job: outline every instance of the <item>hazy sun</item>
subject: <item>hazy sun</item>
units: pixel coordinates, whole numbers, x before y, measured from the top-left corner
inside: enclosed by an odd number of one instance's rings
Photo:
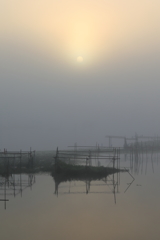
[[[83,57],[82,56],[78,56],[77,58],[77,62],[83,62]]]

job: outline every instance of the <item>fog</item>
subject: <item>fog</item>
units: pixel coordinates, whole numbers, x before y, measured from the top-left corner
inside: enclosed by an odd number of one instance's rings
[[[74,145],[75,141],[78,145],[92,145],[99,144],[108,145],[108,140],[104,137],[109,134],[113,135],[132,136],[136,133],[142,135],[149,135],[151,136],[160,135],[160,130],[159,126],[160,120],[159,102],[160,98],[159,90],[160,86],[160,73],[159,66],[160,60],[159,29],[155,23],[155,32],[151,31],[149,35],[150,39],[143,37],[138,45],[134,44],[124,46],[115,51],[109,59],[106,52],[99,58],[95,56],[98,60],[85,66],[85,61],[80,65],[67,63],[62,56],[62,48],[59,55],[55,45],[51,54],[49,47],[41,42],[30,33],[27,32],[22,36],[19,32],[15,34],[1,32],[0,51],[0,143],[0,149],[6,148],[9,150],[26,150],[31,147],[36,150],[49,150],[56,149],[57,145],[60,149],[66,148],[70,145]]]

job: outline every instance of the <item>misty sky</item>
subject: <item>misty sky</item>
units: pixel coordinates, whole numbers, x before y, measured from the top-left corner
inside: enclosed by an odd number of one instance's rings
[[[36,150],[55,150],[57,146],[62,149],[77,142],[78,145],[92,145],[98,144],[109,145],[105,135],[111,135],[133,136],[135,132],[141,135],[160,135],[160,16],[159,12],[160,6],[160,0],[129,0],[91,0],[11,0],[0,0],[0,125],[0,149],[6,148],[10,150],[27,150],[31,147]],[[79,56],[83,58],[82,62],[76,61]]]

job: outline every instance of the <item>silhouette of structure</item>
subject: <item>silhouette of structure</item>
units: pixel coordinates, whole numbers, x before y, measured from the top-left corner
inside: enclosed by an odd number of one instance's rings
[[[56,154],[54,158],[54,164],[58,166],[59,160],[73,165],[80,164],[86,167],[86,172],[82,174],[73,175],[69,175],[62,172],[56,174],[56,170],[52,175],[55,183],[55,190],[54,194],[58,196],[59,192],[59,188],[60,184],[65,182],[69,182],[69,191],[63,191],[59,194],[80,194],[87,193],[85,194],[101,193],[105,194],[106,193],[114,193],[114,200],[116,204],[116,195],[119,191],[120,177],[120,148],[110,148],[95,146],[97,147],[91,146],[79,146],[75,145],[71,146],[74,150],[63,151],[59,151],[57,147]],[[106,165],[112,170],[107,172],[107,171],[102,174],[98,176],[95,174],[89,174],[89,169],[92,169],[92,166],[100,166],[102,161]],[[76,181],[85,183],[82,191],[74,192],[71,188],[71,183]],[[96,186],[100,185],[106,187],[107,185],[109,192],[105,191],[107,190],[101,191],[92,191],[90,186]],[[99,184],[95,184],[98,180]],[[128,171],[127,169],[122,171]]]
[[[12,195],[15,197],[15,196],[19,194],[22,196],[22,191],[28,187],[30,187],[31,188],[35,181],[35,175],[31,173],[27,175],[22,174],[22,171],[24,174],[24,165],[28,169],[33,169],[34,165],[34,163],[35,151],[31,151],[31,148],[29,152],[15,151],[7,151],[5,148],[4,151],[0,153],[0,196],[4,196],[0,200],[4,202],[4,207],[6,210],[6,202],[9,201],[8,197]]]

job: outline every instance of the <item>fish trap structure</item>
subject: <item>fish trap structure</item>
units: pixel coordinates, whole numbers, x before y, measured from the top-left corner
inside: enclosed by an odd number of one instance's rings
[[[79,146],[75,145],[69,147],[69,150],[57,150],[54,159],[54,165],[58,167],[52,175],[55,183],[55,195],[64,194],[99,194],[114,193],[114,200],[116,204],[116,195],[119,191],[120,177],[120,155],[121,149],[119,148],[108,147],[90,146]],[[60,187],[61,183],[65,183],[63,182],[68,182],[69,186],[68,191]],[[80,188],[79,190],[75,192],[71,182],[76,182]],[[99,191],[95,189],[95,186],[99,186],[99,183],[104,190]],[[94,186],[94,190],[91,190],[91,184],[93,188]],[[109,192],[104,188],[108,187]]]
[[[54,164],[58,163],[59,160],[72,165],[78,165],[95,166],[99,166],[104,165],[111,166],[114,168],[120,168],[120,154],[121,148],[106,147],[92,146],[80,146],[74,145],[76,146],[69,146],[70,150],[58,150],[58,147],[57,149],[55,157],[53,162]]]
[[[35,151],[32,151],[30,148],[30,151],[7,151],[5,148],[3,152],[2,150],[0,153],[0,175],[9,175],[16,172],[21,172],[22,168],[26,168],[30,169],[34,167]]]

